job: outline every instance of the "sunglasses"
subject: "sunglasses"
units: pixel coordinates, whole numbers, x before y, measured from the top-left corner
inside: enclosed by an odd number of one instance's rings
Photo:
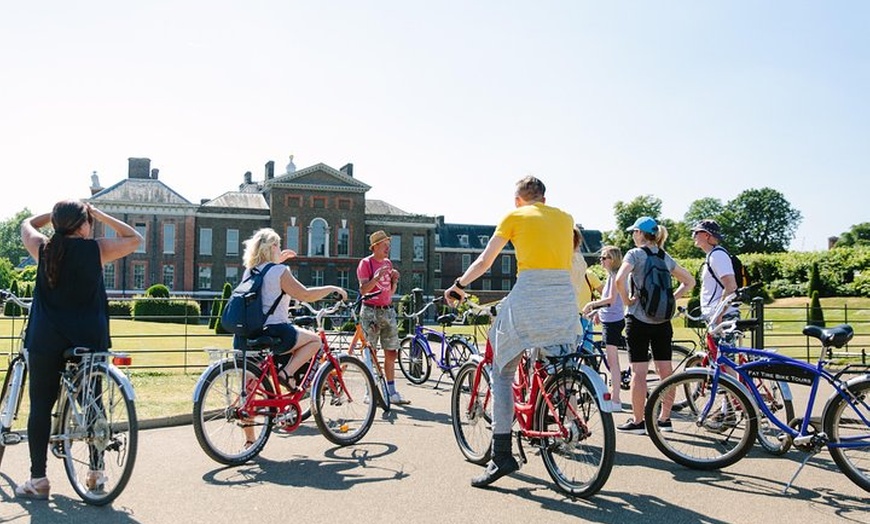
[[[605,260],[609,260],[613,257],[607,256],[600,256],[599,259],[601,261]]]

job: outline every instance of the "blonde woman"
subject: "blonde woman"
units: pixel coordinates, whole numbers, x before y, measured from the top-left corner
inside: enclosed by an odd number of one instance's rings
[[[618,354],[618,347],[624,345],[623,331],[625,326],[625,315],[623,302],[615,288],[616,275],[623,259],[621,250],[615,246],[604,246],[599,257],[599,261],[606,271],[607,275],[601,294],[601,298],[587,303],[582,310],[584,316],[592,316],[594,322],[602,324],[602,338],[605,344],[605,352],[608,366],[611,376],[611,395],[612,409],[618,412],[623,410],[622,403],[620,399],[621,387],[621,375]]]
[[[263,278],[262,295],[263,312],[267,313],[277,301],[273,313],[267,317],[263,333],[281,339],[281,344],[274,352],[280,355],[290,354],[289,360],[280,371],[280,377],[291,390],[297,386],[293,375],[318,351],[321,342],[316,333],[294,326],[289,319],[289,305],[291,297],[302,301],[311,302],[319,300],[332,293],[337,293],[346,301],[346,291],[339,287],[330,285],[309,288],[300,283],[283,263],[297,254],[293,251],[288,249],[281,250],[281,240],[278,234],[270,228],[264,228],[255,232],[252,237],[244,242],[245,247],[243,261],[246,268],[243,278],[247,279],[254,268],[261,271],[270,263],[276,264],[268,269]],[[237,347],[241,341],[235,341]]]

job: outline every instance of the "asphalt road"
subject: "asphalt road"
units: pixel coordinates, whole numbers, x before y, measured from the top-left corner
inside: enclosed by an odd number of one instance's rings
[[[720,472],[698,472],[676,465],[660,454],[646,436],[618,434],[616,464],[604,489],[590,500],[571,500],[555,491],[539,457],[530,454],[528,465],[486,491],[469,487],[469,479],[480,472],[481,467],[465,462],[454,441],[449,416],[449,383],[434,390],[434,380],[418,387],[399,381],[403,393],[414,402],[383,417],[379,411],[374,427],[358,445],[337,448],[321,436],[311,420],[292,434],[274,434],[259,458],[240,467],[226,468],[208,459],[199,448],[190,425],[145,430],[141,433],[140,448],[133,477],[126,490],[110,507],[96,508],[81,503],[67,483],[59,459],[48,459],[53,492],[49,502],[21,502],[14,499],[13,486],[27,477],[28,463],[26,446],[8,448],[0,475],[0,523],[65,523],[260,522],[270,518],[307,522],[522,522],[658,522],[675,523],[776,522],[870,522],[870,496],[839,473],[826,451],[811,459],[787,494],[782,491],[804,456],[795,450],[780,458],[766,456],[758,445],[743,461]],[[618,424],[630,415],[615,414]]]

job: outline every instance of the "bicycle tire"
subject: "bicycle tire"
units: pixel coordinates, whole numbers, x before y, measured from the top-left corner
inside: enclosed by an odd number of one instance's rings
[[[453,338],[447,340],[447,348],[446,363],[448,367],[447,371],[451,379],[455,379],[456,371],[463,365],[474,355],[478,354],[477,349],[471,345],[465,340],[461,338]]]
[[[74,380],[75,392],[63,402],[59,439],[63,450],[64,469],[74,490],[88,504],[101,506],[110,503],[122,493],[132,475],[138,448],[138,424],[133,396],[129,394],[125,386],[126,381],[120,373],[105,365],[91,365],[81,371]]]
[[[706,387],[714,371],[701,369],[695,369],[674,375],[663,381],[650,393],[645,410],[646,432],[657,448],[666,456],[677,463],[690,468],[702,470],[715,470],[734,464],[746,455],[757,437],[757,418],[754,407],[744,391],[726,380],[719,380],[719,393],[714,400],[716,404],[711,412],[702,423],[698,423],[698,414],[690,410],[671,411],[670,418],[672,426],[670,431],[664,430],[657,423],[664,401],[682,391],[690,390],[700,392],[695,404],[702,413],[712,388]]]
[[[784,455],[791,448],[792,439],[765,416],[759,408],[758,431],[758,442],[767,453],[774,456]],[[787,423],[795,417],[794,407],[791,400],[782,397],[782,384],[773,380],[761,379],[761,385],[756,384],[769,410],[775,414],[783,409],[786,417],[778,417]]]
[[[268,440],[271,433],[275,412],[274,408],[264,409],[246,421],[237,411],[240,406],[242,388],[247,384],[251,389],[263,372],[255,362],[238,358],[225,360],[211,369],[202,380],[201,392],[194,402],[193,409],[193,427],[198,443],[207,456],[219,463],[232,466],[242,464],[257,456],[262,450]],[[259,389],[247,392],[262,398],[272,394],[274,390],[268,377],[264,377]],[[246,426],[253,427],[255,435],[250,445],[244,430]]]
[[[702,394],[694,388],[691,387],[691,384],[686,384],[682,390],[676,392],[676,396],[672,408],[675,411],[681,411],[688,408],[693,414],[697,414],[700,410],[697,406],[696,401]],[[704,363],[705,355],[701,353],[696,353],[686,358],[682,365],[682,371],[693,368],[700,367],[704,367]],[[709,383],[697,387],[709,387]]]
[[[828,446],[829,451],[838,467],[851,481],[866,491],[870,491],[870,438],[870,427],[863,422],[870,419],[870,378],[865,378],[849,385],[848,389],[855,399],[855,408],[844,397],[837,395],[827,404],[823,413],[823,428],[832,443],[839,443],[845,438],[853,439],[863,437],[864,443],[869,445],[859,448],[849,448]]]
[[[375,402],[365,402],[366,398],[373,399],[375,394],[374,380],[365,364],[358,358],[343,354],[338,359],[340,370],[336,369],[332,362],[326,362],[317,373],[312,390],[313,405],[312,410],[315,421],[323,436],[337,445],[344,446],[357,442],[368,432],[373,423],[375,411]]]
[[[492,402],[490,378],[485,369],[481,369],[480,382],[475,390],[474,383],[478,368],[481,364],[470,361],[463,365],[456,374],[451,395],[451,421],[456,442],[463,456],[470,462],[480,465],[486,464],[491,459],[492,425]]]
[[[0,390],[0,412],[7,410],[7,403],[9,400],[12,377],[15,363],[24,359],[20,355],[11,360],[7,371],[3,381],[2,390]],[[26,391],[27,367],[25,366],[20,390],[14,411],[13,422],[17,419],[17,415],[19,412],[23,397]],[[0,427],[0,435],[4,435],[12,431],[12,426],[9,427]],[[6,449],[7,445],[0,445],[0,463],[1,465]]]
[[[421,385],[427,381],[431,373],[431,363],[426,348],[422,345],[428,343],[416,337],[404,340],[400,346],[398,358],[400,370],[407,380],[413,384],[417,385]]]
[[[535,414],[535,429],[547,432],[559,432],[559,422],[570,432],[566,437],[543,437],[540,442],[540,451],[546,470],[555,483],[558,490],[570,496],[584,498],[592,496],[602,488],[610,476],[615,458],[616,439],[613,419],[611,413],[602,411],[593,384],[586,375],[576,370],[564,370],[546,381],[543,388],[553,407],[552,411],[542,395],[537,398]]]

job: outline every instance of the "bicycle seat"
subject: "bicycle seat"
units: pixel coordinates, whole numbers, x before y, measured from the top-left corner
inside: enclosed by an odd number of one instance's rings
[[[316,317],[308,315],[310,316],[299,316],[292,319],[293,324],[302,327],[310,327],[316,325]]]
[[[829,329],[825,329],[817,326],[806,326],[802,331],[804,335],[815,338],[821,341],[825,347],[832,347],[840,348],[853,338],[854,332],[852,327],[847,324],[842,324]]]
[[[757,318],[748,318],[746,319],[740,319],[736,320],[736,328],[740,331],[753,331],[758,327],[759,323]]]
[[[266,335],[262,335],[255,338],[251,338],[247,339],[246,344],[247,348],[250,349],[257,350],[271,348],[280,344],[281,340],[280,338]]]
[[[62,355],[64,360],[72,360],[77,359],[86,354],[95,352],[91,349],[86,347],[77,346],[76,346],[65,349]]]
[[[439,325],[446,326],[453,324],[457,318],[455,314],[448,314],[442,315],[437,318],[437,322]]]

